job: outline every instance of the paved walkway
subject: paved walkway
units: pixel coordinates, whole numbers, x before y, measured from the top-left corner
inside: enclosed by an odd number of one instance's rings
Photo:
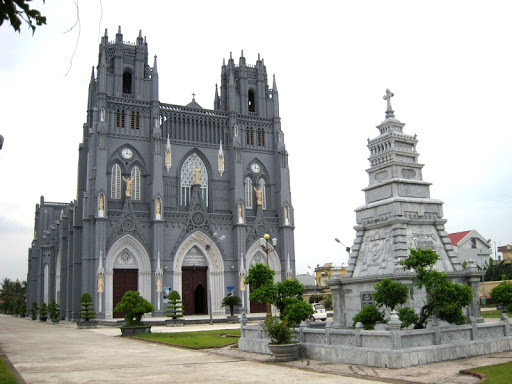
[[[172,382],[195,383],[265,383],[271,381],[275,383],[352,383],[357,384],[374,383],[375,381],[308,371],[276,364],[267,364],[214,353],[186,349],[112,336],[119,333],[119,329],[111,327],[104,327],[93,330],[77,330],[75,324],[63,321],[57,325],[8,316],[0,314],[0,348],[27,383],[167,383]],[[185,327],[198,329],[207,327],[226,328],[226,325],[201,325]]]
[[[214,349],[198,351],[157,344],[119,337],[120,331],[118,327],[102,326],[92,330],[77,330],[75,323],[62,321],[57,325],[0,315],[0,349],[14,366],[26,383],[130,383],[140,381],[147,383],[187,382],[192,383],[280,383],[352,383],[357,384],[383,382],[404,383],[472,384],[479,382],[476,378],[458,374],[458,370],[512,361],[512,352],[508,352],[400,369],[386,369],[344,364],[335,364],[311,360],[282,363],[272,363],[269,356],[243,352],[233,348]],[[152,332],[175,332],[238,328],[239,324],[187,324],[183,327],[152,326]]]

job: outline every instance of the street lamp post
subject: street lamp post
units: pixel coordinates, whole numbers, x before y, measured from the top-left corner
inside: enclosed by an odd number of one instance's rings
[[[272,239],[272,242],[270,242],[270,235],[268,234],[264,234],[263,238],[260,238],[260,244],[266,255],[266,259],[267,265],[270,269],[269,264],[269,252],[273,251],[277,245],[277,239],[275,238]],[[268,318],[272,317],[271,306],[271,305],[268,301],[266,304],[266,318]]]
[[[350,259],[350,254],[351,248],[346,246],[347,245],[345,245],[337,238],[335,238],[335,241],[340,244],[344,247],[345,247],[346,251],[348,255],[348,262]],[[343,261],[342,264],[343,266]]]

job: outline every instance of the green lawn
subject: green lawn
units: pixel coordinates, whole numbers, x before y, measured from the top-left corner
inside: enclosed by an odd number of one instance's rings
[[[5,384],[17,384],[17,381],[15,377],[11,372],[4,362],[2,358],[0,356],[0,383]]]
[[[193,332],[167,333],[154,333],[137,335],[135,337],[143,339],[150,340],[182,346],[194,348],[205,348],[220,347],[231,344],[236,343],[240,335],[240,329],[230,329],[228,330],[217,330]]]
[[[482,382],[485,384],[508,384],[511,382],[512,374],[512,362],[488,366],[480,367],[469,369],[469,371],[477,372],[483,374],[487,377],[485,381]]]
[[[481,311],[481,313],[482,317],[487,318],[500,318],[502,313],[503,313],[502,310],[491,310],[489,311]],[[507,312],[507,315],[510,319],[512,316],[512,312]]]

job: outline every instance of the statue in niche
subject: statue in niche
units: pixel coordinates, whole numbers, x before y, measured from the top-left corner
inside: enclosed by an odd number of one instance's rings
[[[98,275],[97,290],[97,292],[103,292],[104,290],[104,284],[103,277],[102,275]]]
[[[240,289],[241,291],[245,291],[245,280],[243,275],[241,275],[240,278]]]
[[[161,198],[157,197],[156,202],[156,214],[159,215],[161,214],[161,204],[160,199]]]
[[[238,205],[238,209],[239,223],[242,223],[243,221],[243,206],[241,202]]]
[[[262,205],[262,200],[263,186],[261,186],[257,189],[255,186],[254,189],[255,193],[256,191],[257,205],[260,206]]]
[[[127,197],[131,197],[131,190],[133,179],[133,177],[132,177],[128,179],[123,176],[123,179],[126,183],[126,187],[125,196]]]
[[[62,208],[59,216],[59,221],[62,221],[63,219],[64,211]]]
[[[100,119],[101,121],[105,121],[105,109],[103,108],[101,108]]]
[[[104,211],[104,195],[102,194],[99,195],[98,206],[98,210],[101,211],[99,212]]]
[[[200,185],[200,171],[199,167],[196,166],[195,169],[194,181],[193,184],[196,185]]]
[[[289,224],[289,209],[287,205],[286,204],[284,208],[285,224]]]
[[[158,275],[156,278],[156,290],[157,292],[161,292],[162,290],[162,277]]]

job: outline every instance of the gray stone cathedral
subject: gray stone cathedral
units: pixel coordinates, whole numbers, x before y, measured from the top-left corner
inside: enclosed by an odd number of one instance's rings
[[[56,298],[66,319],[77,319],[81,293],[88,292],[93,296],[98,319],[121,317],[112,310],[127,290],[137,290],[156,307],[155,316],[164,316],[167,294],[174,289],[181,294],[186,314],[223,314],[222,299],[229,294],[241,295],[248,312],[262,312],[261,304],[248,302],[248,287],[243,283],[248,267],[257,262],[267,263],[276,273],[276,282],[295,275],[293,207],[291,201],[288,160],[279,114],[279,99],[275,79],[270,89],[264,61],[258,57],[255,65],[247,64],[243,52],[237,65],[231,56],[222,66],[220,91],[216,85],[213,110],[204,109],[194,100],[186,106],[161,103],[159,99],[159,80],[156,55],[152,68],[148,63],[148,45],[140,32],[134,44],[125,42],[120,27],[114,41],[109,41],[106,31],[99,47],[99,63],[90,80],[86,121],[83,127],[83,141],[79,147],[77,197],[70,203],[53,203],[42,200],[36,205],[34,238],[28,256],[28,303],[35,301],[40,304]],[[278,242],[267,257],[260,244],[260,238],[267,233]]]

